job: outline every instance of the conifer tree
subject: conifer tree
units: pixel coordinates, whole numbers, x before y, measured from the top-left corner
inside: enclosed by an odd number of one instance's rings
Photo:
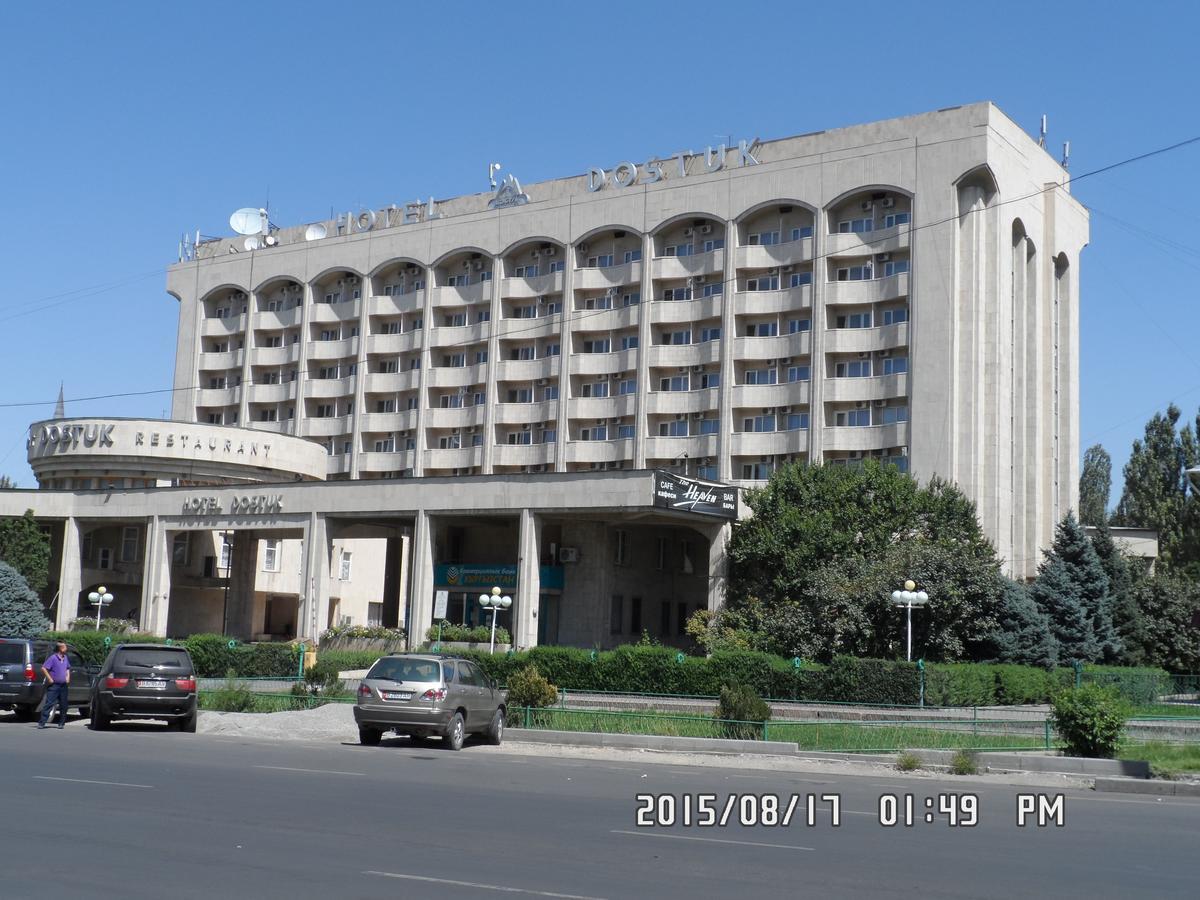
[[[1059,645],[1059,662],[1073,661],[1096,662],[1115,650],[1108,596],[1108,579],[1092,544],[1072,512],[1057,525],[1053,548],[1047,552],[1031,591],[1038,609],[1048,619],[1051,632]]]

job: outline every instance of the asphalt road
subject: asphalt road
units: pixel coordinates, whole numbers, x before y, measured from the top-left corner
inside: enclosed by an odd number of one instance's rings
[[[460,754],[393,739],[376,748],[297,741],[278,743],[168,732],[155,725],[131,725],[93,734],[77,718],[64,730],[40,730],[0,713],[0,898],[40,897],[151,900],[195,898],[443,898],[531,897],[614,898],[787,897],[858,898],[875,896],[1115,898],[1196,897],[1200,891],[1200,799],[1096,795],[1066,790],[1064,827],[1016,827],[1016,795],[1033,789],[934,778],[830,777],[684,766],[544,758],[470,743]],[[833,794],[841,795],[841,825],[831,827],[827,804],[818,804],[818,825],[806,827],[801,803],[789,827],[635,827],[638,793],[714,793],[720,808],[730,793]],[[972,828],[923,823],[924,798],[967,788],[978,795],[979,824]],[[879,795],[914,793],[919,825],[887,828],[878,824]]]

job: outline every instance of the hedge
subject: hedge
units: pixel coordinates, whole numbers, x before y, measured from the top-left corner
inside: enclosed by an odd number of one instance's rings
[[[200,634],[182,640],[174,639],[173,643],[187,648],[196,666],[197,674],[202,677],[222,677],[231,671],[238,677],[287,677],[297,675],[299,663],[298,653],[294,645],[285,643],[235,644],[234,648],[229,647],[230,638],[224,635]],[[111,647],[123,643],[164,643],[166,639],[145,633],[107,633],[103,631],[86,632],[51,632],[46,635],[50,640],[66,640],[87,664],[102,665]],[[104,644],[105,638],[110,638],[110,645]]]

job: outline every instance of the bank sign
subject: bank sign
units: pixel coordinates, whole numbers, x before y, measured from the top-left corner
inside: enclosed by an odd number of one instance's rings
[[[503,590],[515,591],[517,587],[518,572],[516,565],[456,564],[440,564],[435,567],[435,586],[460,591],[469,591],[475,589],[486,591],[497,585]],[[541,589],[562,589],[564,581],[562,566],[539,566],[539,580]]]
[[[662,508],[736,520],[738,497],[736,487],[709,483],[679,476],[667,472],[655,471],[653,505]]]

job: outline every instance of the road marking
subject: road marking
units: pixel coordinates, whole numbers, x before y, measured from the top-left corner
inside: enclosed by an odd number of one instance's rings
[[[111,786],[118,786],[136,788],[151,789],[155,786],[149,785],[82,779],[48,776],[32,776],[34,779],[64,782],[82,783]]]
[[[668,834],[652,831],[614,830],[610,833],[638,836],[645,836],[702,842],[727,844],[806,851],[815,851],[815,848],[792,845],[787,845],[728,839],[709,838],[694,836]]]
[[[314,774],[331,775],[363,776],[367,773],[350,772],[333,770],[320,770],[303,768],[263,765],[256,765],[254,768],[306,773]]]
[[[515,893],[566,900],[604,900],[600,898],[513,887],[486,884],[416,875],[368,870],[362,874],[400,879],[497,891],[502,892]]]

